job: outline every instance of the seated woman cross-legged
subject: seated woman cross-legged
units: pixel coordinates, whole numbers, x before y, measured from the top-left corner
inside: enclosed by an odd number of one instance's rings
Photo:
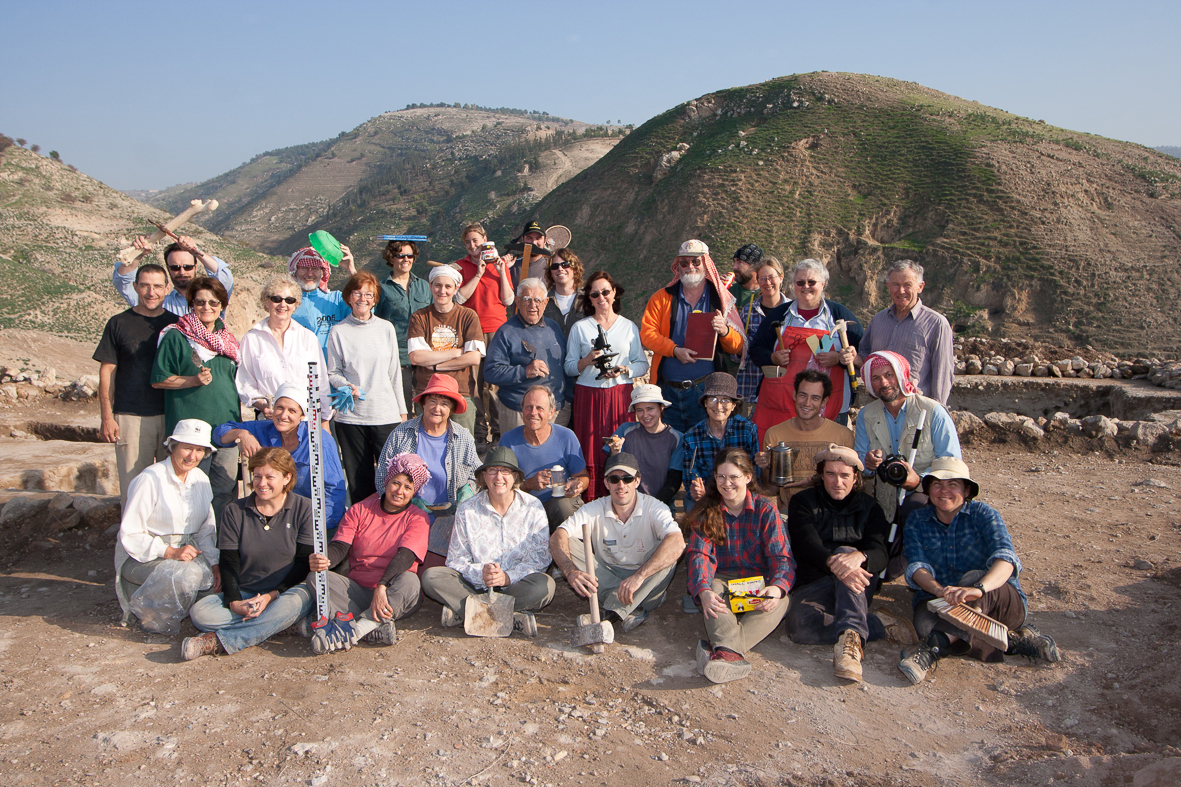
[[[293,493],[296,480],[296,466],[289,452],[282,448],[263,448],[254,453],[249,462],[254,491],[247,497],[233,501],[224,509],[218,539],[221,556],[223,591],[198,601],[189,613],[195,627],[206,633],[183,640],[182,657],[186,660],[225,652],[231,654],[262,642],[307,617],[311,607],[311,595],[305,583],[313,542],[313,518],[311,500]]]
[[[158,567],[168,563],[184,562],[198,574],[202,573],[194,560],[201,558],[210,564],[214,580],[213,592],[220,590],[219,561],[212,503],[213,495],[209,479],[197,466],[213,451],[208,424],[198,419],[179,420],[166,442],[170,456],[150,466],[132,480],[129,487],[115,550],[116,592],[123,613],[122,624],[126,625],[130,612],[130,598],[149,578]]]
[[[788,610],[787,595],[795,580],[795,564],[776,504],[760,494],[754,480],[756,471],[748,454],[742,448],[730,447],[719,451],[703,497],[684,518],[690,531],[688,552],[688,593],[699,599],[708,640],[699,640],[696,663],[701,674],[713,683],[724,683],[748,676],[752,668],[743,656],[776,628]],[[761,576],[764,586],[750,602],[754,609],[736,614],[727,601],[728,581]]]
[[[309,563],[312,571],[326,571],[348,559],[350,567],[348,577],[334,572],[328,572],[329,612],[331,617],[346,611],[352,615],[352,640],[337,643],[318,631],[312,638],[312,649],[317,655],[342,647],[347,650],[357,640],[380,645],[394,645],[397,640],[395,621],[414,613],[422,604],[421,588],[417,570],[426,553],[430,524],[425,513],[411,502],[431,477],[425,462],[415,454],[404,453],[393,456],[387,465],[383,490],[350,507],[328,547],[328,556],[313,555]]]

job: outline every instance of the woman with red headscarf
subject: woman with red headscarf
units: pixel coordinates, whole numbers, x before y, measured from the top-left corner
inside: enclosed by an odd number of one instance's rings
[[[418,455],[404,453],[393,456],[386,469],[386,478],[383,490],[352,506],[342,519],[326,555],[312,555],[308,563],[312,571],[326,571],[349,560],[349,576],[328,573],[330,617],[345,611],[353,616],[353,639],[388,646],[396,643],[395,621],[411,614],[421,606],[421,588],[417,570],[426,553],[430,526],[426,513],[410,502],[431,477],[426,464]],[[334,646],[318,631],[312,638],[313,651],[320,655]]]

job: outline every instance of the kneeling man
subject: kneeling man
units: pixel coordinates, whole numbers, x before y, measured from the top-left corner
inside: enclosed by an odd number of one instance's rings
[[[968,655],[986,662],[1001,662],[1004,655],[1020,655],[1052,662],[1061,660],[1054,640],[1025,623],[1029,604],[1018,578],[1022,567],[1003,519],[993,507],[974,500],[980,488],[971,478],[966,463],[954,457],[941,457],[934,460],[922,484],[931,504],[911,514],[905,524],[906,581],[915,591],[914,625],[923,641],[914,648],[904,652],[899,668],[912,684],[919,684],[936,661],[949,655]],[[1010,628],[1008,649],[1004,653],[930,611],[926,602],[937,597],[953,605],[964,603]]]
[[[583,506],[556,530],[549,542],[554,561],[576,593],[584,597],[597,592],[604,619],[622,625],[623,632],[630,632],[646,620],[650,612],[664,601],[675,570],[675,564],[685,548],[684,538],[668,507],[655,498],[639,492],[640,479],[639,462],[632,454],[623,451],[608,458],[604,468],[604,479],[610,494]],[[588,575],[583,536],[583,524],[591,525],[595,578]]]

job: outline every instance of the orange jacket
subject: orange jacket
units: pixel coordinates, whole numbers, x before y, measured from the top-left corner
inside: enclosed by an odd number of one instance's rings
[[[674,302],[679,290],[679,282],[657,291],[649,300],[643,316],[640,331],[643,346],[653,352],[651,381],[655,383],[660,383],[659,375],[661,360],[672,356],[676,345],[672,338],[671,322]],[[719,352],[715,352],[714,365],[716,370],[722,370],[721,352],[739,354],[743,352],[744,336],[731,325],[727,334],[719,337],[718,348]],[[715,303],[721,303],[720,299],[710,283],[712,295]]]

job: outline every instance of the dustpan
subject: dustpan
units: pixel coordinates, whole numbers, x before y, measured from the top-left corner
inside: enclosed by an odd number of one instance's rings
[[[513,632],[514,597],[504,594],[498,594],[490,587],[486,594],[470,596],[465,606],[464,630],[469,636],[493,637],[507,637]]]

